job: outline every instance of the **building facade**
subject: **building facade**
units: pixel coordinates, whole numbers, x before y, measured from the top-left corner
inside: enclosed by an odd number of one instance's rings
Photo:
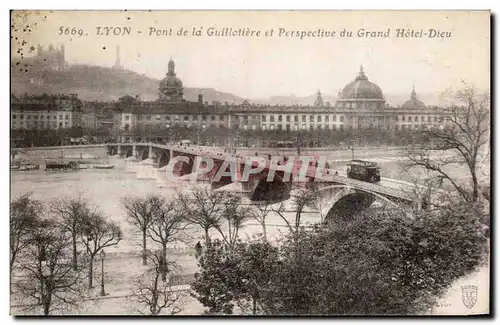
[[[11,94],[11,129],[15,130],[22,129],[28,130],[41,129],[51,129],[55,130],[65,128],[82,127],[82,101],[78,98],[76,94],[64,95],[49,95],[45,94],[38,96],[25,96],[18,98]]]
[[[55,95],[27,96],[20,98],[12,97],[11,122],[11,129],[21,129],[48,128],[53,129],[77,127],[110,129],[119,136],[121,141],[132,141],[136,135],[146,135],[151,131],[163,131],[173,127],[207,129],[207,128],[240,130],[289,132],[321,130],[342,131],[355,131],[364,129],[386,131],[414,130],[425,128],[446,126],[446,110],[442,108],[426,106],[418,97],[414,88],[406,102],[401,107],[392,107],[386,103],[383,91],[367,77],[362,66],[357,76],[340,91],[335,104],[325,103],[319,90],[313,105],[271,105],[255,104],[245,101],[237,105],[217,102],[204,102],[202,95],[198,95],[198,100],[194,102],[187,101],[183,97],[184,90],[182,81],[176,76],[174,60],[170,59],[166,76],[158,85],[158,99],[154,101],[143,101],[137,96],[124,96],[116,101],[107,103],[95,102],[82,103],[75,95]],[[113,113],[105,118],[97,112],[99,107]]]
[[[175,76],[175,62],[171,59],[168,65],[168,73],[159,85],[159,100],[150,102],[140,101],[130,96],[123,96],[116,104],[115,131],[122,133],[122,139],[129,139],[129,135],[135,130],[145,131],[157,128],[168,128],[173,126],[206,128],[210,127],[268,131],[272,130],[281,131],[331,130],[335,131],[369,129],[390,131],[418,129],[432,127],[444,127],[446,112],[441,108],[427,106],[417,98],[415,88],[411,93],[408,101],[399,107],[391,107],[386,102],[382,90],[368,79],[362,67],[353,81],[347,84],[340,93],[335,104],[324,103],[319,90],[312,106],[287,106],[254,104],[244,101],[238,105],[223,104],[218,102],[206,103],[200,94],[197,102],[189,102],[183,99],[183,82]]]

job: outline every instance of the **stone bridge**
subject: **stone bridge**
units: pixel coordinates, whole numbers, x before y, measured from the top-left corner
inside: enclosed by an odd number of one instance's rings
[[[54,153],[65,152],[73,155],[77,152],[100,152],[112,156],[120,156],[128,162],[129,171],[138,173],[138,178],[149,178],[156,179],[160,186],[169,186],[169,183],[183,181],[209,182],[214,189],[241,194],[253,201],[270,200],[278,202],[288,200],[293,184],[320,191],[322,198],[319,209],[326,221],[340,215],[358,212],[368,207],[376,201],[399,207],[414,206],[415,202],[410,194],[414,185],[398,180],[389,180],[376,184],[364,182],[339,175],[322,162],[317,165],[311,156],[309,162],[291,156],[287,161],[278,161],[268,156],[245,156],[227,153],[212,147],[169,145],[150,143],[110,143],[106,144],[34,148],[22,149],[33,156],[43,151],[42,157],[48,152]],[[262,159],[261,169],[257,169],[256,159]],[[167,177],[167,170],[175,176],[175,180]],[[213,165],[208,166],[208,161],[213,161]],[[20,149],[15,149],[18,154]]]
[[[395,180],[386,180],[384,185],[369,183],[341,176],[322,164],[316,164],[312,156],[309,162],[291,156],[287,161],[272,161],[276,157],[256,156],[242,156],[221,151],[211,147],[168,145],[148,143],[105,144],[109,156],[118,155],[136,164],[149,166],[157,173],[149,177],[160,179],[164,184],[174,181],[166,176],[166,172],[170,171],[179,179],[175,181],[186,181],[209,182],[213,188],[240,194],[253,201],[267,200],[278,201],[288,200],[293,185],[297,183],[320,192],[322,198],[319,210],[326,220],[333,219],[340,215],[355,213],[367,208],[375,201],[383,202],[389,205],[402,207],[413,206],[414,202],[410,194],[413,184]],[[262,159],[262,170],[257,170],[256,159]],[[213,166],[208,166],[208,160],[213,161]],[[224,175],[217,179],[216,174]]]

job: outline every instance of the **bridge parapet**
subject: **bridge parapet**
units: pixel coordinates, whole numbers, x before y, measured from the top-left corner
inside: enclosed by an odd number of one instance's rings
[[[413,200],[401,187],[397,189],[372,183],[365,182],[337,175],[334,175],[334,170],[318,167],[313,165],[308,167],[306,174],[307,179],[314,179],[315,182],[344,184],[345,185],[362,191],[378,193],[378,194],[408,202]],[[254,156],[243,156],[236,154],[232,154],[209,148],[191,145],[187,146],[177,145],[170,145],[151,143],[116,143],[114,144],[105,144],[108,146],[119,146],[129,145],[149,147],[153,147],[186,155],[202,156],[221,161],[227,161],[231,163],[235,163],[241,166],[248,165],[249,161],[255,158]],[[300,166],[293,166],[291,181],[297,181],[297,176],[299,172]],[[274,168],[271,161],[267,160],[264,171],[268,171]],[[294,157],[289,158],[294,160]]]

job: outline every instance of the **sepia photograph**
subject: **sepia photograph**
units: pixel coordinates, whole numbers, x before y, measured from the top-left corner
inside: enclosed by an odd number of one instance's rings
[[[491,11],[485,10],[427,11],[242,10],[10,10],[10,221],[9,308],[11,316],[251,316],[490,316],[491,84]]]

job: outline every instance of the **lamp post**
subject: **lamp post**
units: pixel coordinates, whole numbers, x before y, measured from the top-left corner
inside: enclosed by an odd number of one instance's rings
[[[300,134],[300,130],[297,132],[296,139],[297,153],[300,157],[301,151],[300,147],[301,141]]]
[[[101,260],[101,287],[100,296],[105,296],[104,278],[104,267],[105,253],[104,249],[100,252],[99,256]]]
[[[354,140],[351,140],[349,145],[348,146],[348,150],[351,150],[352,152],[352,160],[354,160]]]

